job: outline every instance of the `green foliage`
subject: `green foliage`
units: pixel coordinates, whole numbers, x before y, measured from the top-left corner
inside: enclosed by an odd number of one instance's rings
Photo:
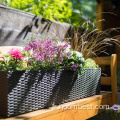
[[[26,69],[24,68],[23,63],[24,63],[22,59],[15,59],[9,54],[8,54],[4,56],[6,57],[2,59],[4,59],[4,61],[1,61],[0,64],[0,71],[9,71],[7,70],[16,71],[21,71]]]
[[[76,29],[79,25],[79,24],[84,22],[85,20],[81,15],[80,13],[76,13],[75,11],[72,11],[72,15],[69,17],[69,21],[71,25],[72,24]]]
[[[77,22],[82,22],[84,18],[84,20],[88,20],[91,16],[91,22],[95,22],[96,18],[96,8],[97,4],[96,0],[88,0],[90,1],[86,0],[70,0],[68,1],[72,2],[73,6],[73,11],[74,11],[72,16],[74,16]],[[82,19],[79,19],[80,17]],[[76,19],[77,17],[78,19]]]
[[[99,67],[95,62],[93,59],[89,58],[87,59],[86,59],[84,63],[83,68],[98,68]]]
[[[57,19],[61,21],[61,22],[66,21],[66,19],[70,17],[72,14],[72,9],[71,11],[72,3],[67,1],[68,0],[7,0],[7,5],[10,7],[14,8],[28,12],[35,13],[33,14],[39,15],[43,17],[51,20],[55,20]]]
[[[0,0],[0,3],[4,4],[4,0]]]
[[[33,14],[39,15],[45,18],[55,21],[55,20],[59,20],[61,22],[66,22],[70,23],[74,26],[76,27],[82,22],[86,20],[88,20],[89,17],[91,17],[91,21],[94,22],[95,22],[96,17],[96,1],[94,0],[89,0],[89,3],[88,0],[55,0],[6,0],[6,2],[7,6],[21,10],[28,12],[35,13]],[[1,0],[2,2],[3,4],[3,0]],[[93,15],[94,13],[95,15]]]

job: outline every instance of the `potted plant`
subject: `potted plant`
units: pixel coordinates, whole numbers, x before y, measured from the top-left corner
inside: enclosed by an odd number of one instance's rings
[[[32,111],[47,107],[79,99],[97,94],[99,94],[100,90],[100,84],[101,68],[87,68],[87,59],[84,63],[84,59],[82,53],[75,51],[71,50],[70,47],[69,42],[57,42],[49,40],[42,40],[38,41],[32,37],[32,39],[25,47],[21,52],[19,49],[11,49],[0,64],[0,101],[0,115],[7,117],[13,116]],[[27,67],[24,66],[24,61],[27,61],[26,64]]]

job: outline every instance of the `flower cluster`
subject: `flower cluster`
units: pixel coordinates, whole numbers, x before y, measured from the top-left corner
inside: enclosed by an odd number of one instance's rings
[[[74,71],[78,69],[81,71],[82,66],[83,68],[84,59],[82,55],[82,53],[75,51],[70,50],[66,52],[70,53],[70,56],[69,57],[65,57],[63,62],[66,67],[66,70],[73,70]]]
[[[40,67],[36,69],[38,69],[42,68],[44,65],[44,68],[49,67],[56,67],[54,66],[62,64],[64,57],[69,57],[70,55],[70,53],[65,53],[65,51],[69,44],[69,42],[64,42],[64,44],[58,44],[56,45],[54,41],[48,40],[44,40],[36,41],[36,39],[35,39],[29,43],[28,44],[27,46],[26,44],[24,51],[28,51],[26,52],[31,53],[29,56],[29,63],[32,63],[33,60],[35,64],[35,60],[37,64],[39,63],[38,67]],[[33,63],[32,65],[34,66]]]
[[[13,48],[9,50],[8,53],[8,55],[7,53],[3,59],[4,59],[4,60],[0,62],[0,70],[3,71],[11,70],[14,71],[18,71],[25,70],[24,66],[23,65],[23,59],[21,58],[24,58],[24,55],[23,55],[21,50],[17,48]]]
[[[7,52],[15,59],[20,59],[24,57],[21,53],[19,49],[15,49],[13,48],[9,50],[11,51]]]
[[[7,56],[5,56],[9,58],[10,59],[6,62],[2,62],[2,64],[0,64],[0,69],[6,68],[3,70],[42,70],[51,69],[56,70],[63,69],[75,71],[79,69],[79,71],[81,70],[84,62],[84,57],[83,59],[82,53],[75,51],[71,50],[70,47],[70,43],[68,42],[56,42],[51,40],[45,39],[47,40],[40,40],[38,41],[34,38],[26,45],[22,51],[18,50],[20,49],[15,49],[13,48],[9,51]],[[27,61],[27,65],[26,69],[23,65],[23,61],[25,60]]]

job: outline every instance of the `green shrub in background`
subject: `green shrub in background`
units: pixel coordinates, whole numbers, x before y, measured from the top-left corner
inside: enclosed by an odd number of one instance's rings
[[[99,67],[93,59],[89,58],[87,59],[86,59],[84,63],[83,68],[98,68]]]
[[[21,10],[28,12],[35,13],[33,14],[39,15],[45,18],[52,20],[60,20],[62,22],[66,22],[67,18],[69,18],[72,14],[72,9],[71,11],[72,5],[72,3],[67,1],[68,0],[6,0],[6,2],[7,6]]]
[[[71,24],[76,27],[78,27],[80,23],[82,23],[87,20],[91,17],[90,21],[95,23],[96,17],[96,7],[97,3],[96,0],[77,0],[0,0],[0,4],[3,4],[8,6],[9,7],[15,8],[21,10],[28,12],[35,13],[33,14],[39,15],[45,18],[52,20],[59,20],[61,22],[66,22]]]
[[[76,23],[77,21],[78,23],[77,17],[79,19],[79,23],[83,21],[82,19],[87,20],[91,17],[91,22],[95,22],[96,20],[96,13],[97,1],[95,0],[67,0],[71,2],[72,2],[72,7],[73,11],[72,15],[73,13],[72,17],[74,17],[72,19],[74,23],[75,25]],[[76,20],[76,22],[75,22],[74,22],[75,18]]]
[[[0,0],[0,4],[5,4],[5,0]]]

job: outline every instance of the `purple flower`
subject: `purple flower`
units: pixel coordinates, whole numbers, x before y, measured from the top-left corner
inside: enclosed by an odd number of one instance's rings
[[[66,53],[66,57],[69,57],[71,54],[72,53]]]
[[[113,109],[111,108],[113,107],[109,107],[109,108],[106,109],[108,110]]]
[[[68,71],[72,69],[67,66],[65,70]]]
[[[37,47],[38,45],[38,43],[35,39],[33,42],[34,47]]]
[[[65,52],[65,50],[69,45],[69,43],[68,42],[64,42],[64,44],[62,45],[58,45],[54,44],[54,42],[50,40],[46,39],[48,40],[44,40],[36,41],[36,39],[35,39],[29,43],[27,43],[29,44],[25,46],[25,51],[30,52],[30,58],[34,58],[35,61],[39,61],[44,64],[44,63],[47,64],[55,65],[56,63],[58,64],[62,64],[63,60],[64,57],[69,56],[70,56],[70,53],[66,54],[68,53],[65,54],[64,50]]]
[[[30,63],[31,59],[31,58],[29,58],[28,60]]]
[[[33,57],[35,58],[33,59],[39,60],[40,58],[41,57],[37,55]]]
[[[115,105],[116,106],[114,106],[111,108],[115,111],[118,111],[119,109],[119,107]]]
[[[25,46],[24,50],[27,51],[31,50],[30,49],[30,47],[29,46]]]
[[[73,65],[71,66],[75,71],[77,67],[78,69],[78,65]]]
[[[27,45],[31,48],[33,48],[33,44],[31,43],[30,43]]]
[[[73,68],[77,68],[79,66],[77,65],[72,65]]]

